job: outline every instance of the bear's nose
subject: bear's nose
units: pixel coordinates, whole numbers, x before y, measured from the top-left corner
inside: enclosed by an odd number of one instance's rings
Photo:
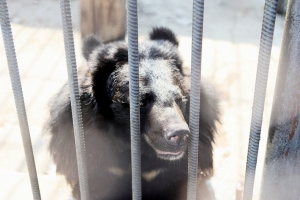
[[[178,130],[174,130],[176,131],[168,132],[169,133],[165,134],[165,138],[168,144],[174,146],[178,146],[178,147],[186,144],[187,139],[189,132],[190,134],[189,130],[184,129],[180,129]]]

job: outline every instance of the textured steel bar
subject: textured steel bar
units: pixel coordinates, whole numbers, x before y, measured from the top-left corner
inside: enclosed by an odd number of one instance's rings
[[[140,140],[140,121],[139,98],[139,63],[138,40],[138,28],[137,5],[137,0],[127,0],[127,18],[128,40],[128,58],[130,78],[129,84],[130,100],[130,113],[131,135],[131,149],[132,183],[132,200],[141,200],[141,163]]]
[[[258,65],[256,79],[253,105],[252,110],[252,115],[250,131],[250,135],[248,149],[247,162],[245,176],[244,192],[243,196],[243,200],[252,200],[254,182],[258,151],[260,138],[262,122],[264,107],[266,91],[268,77],[270,58],[272,46],[273,36],[276,17],[277,7],[278,0],[266,0],[264,10],[261,37],[259,54],[258,61]]]
[[[191,135],[189,140],[188,157],[188,185],[187,200],[196,200],[197,196],[197,185],[198,163],[199,134],[200,108],[200,94],[201,72],[202,44],[203,32],[203,24],[204,4],[204,0],[194,0],[193,5],[193,18],[192,41],[192,52],[191,75],[191,88],[190,109],[189,124]]]
[[[2,35],[5,47],[7,59],[11,81],[15,102],[16,107],[18,116],[19,124],[21,132],[26,159],[26,161],[30,178],[31,186],[34,200],[38,200],[41,199],[36,169],[30,134],[24,102],[22,88],[19,73],[15,50],[11,28],[6,0],[0,0],[0,11],[1,23]]]
[[[300,195],[300,123],[300,61],[300,0],[289,0],[285,22],[284,31],[278,70],[274,97],[268,135],[267,148],[264,166],[260,199],[265,200],[299,199]]]
[[[61,14],[63,31],[65,48],[66,58],[68,73],[68,80],[70,91],[70,96],[71,102],[73,123],[76,149],[77,161],[79,179],[80,193],[82,200],[90,200],[88,182],[87,167],[86,163],[85,142],[83,126],[82,118],[81,105],[79,94],[77,71],[75,52],[73,34],[72,25],[70,4],[70,0],[60,0]]]

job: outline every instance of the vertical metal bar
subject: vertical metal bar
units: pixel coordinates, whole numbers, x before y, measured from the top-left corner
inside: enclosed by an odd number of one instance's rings
[[[300,0],[290,0],[287,7],[283,39],[281,48],[281,52],[277,77],[273,104],[270,123],[267,147],[260,198],[261,200],[270,199],[274,200],[291,199],[299,199],[300,195],[300,122],[300,49]]]
[[[191,134],[189,142],[188,155],[188,183],[187,200],[196,200],[197,196],[197,184],[198,162],[199,134],[200,105],[200,93],[201,71],[202,45],[203,31],[203,26],[204,4],[204,0],[194,0],[193,5],[193,18],[192,41],[192,52],[191,75],[191,89],[190,108],[189,125]]]
[[[31,186],[34,200],[39,200],[41,199],[36,169],[31,141],[30,134],[24,102],[22,88],[19,73],[15,50],[11,28],[6,0],[0,0],[0,8],[1,26],[3,39],[5,47],[11,82],[18,116],[19,124],[21,132],[26,159],[26,161],[30,178]]]
[[[82,118],[81,105],[79,94],[77,71],[75,52],[73,35],[71,15],[70,2],[69,0],[60,0],[62,23],[64,39],[66,58],[68,73],[68,80],[70,91],[70,97],[71,101],[72,113],[74,132],[76,151],[79,180],[80,192],[82,200],[90,200],[88,182],[87,166],[86,161],[85,142],[83,126]]]
[[[142,196],[141,193],[141,164],[140,141],[140,121],[139,98],[139,63],[138,40],[138,28],[137,5],[137,0],[127,0],[127,16],[128,38],[128,58],[130,78],[129,84],[130,102],[130,114],[131,136],[131,147],[132,185],[132,194],[133,192],[132,200],[140,200]]]
[[[252,117],[251,122],[249,143],[248,148],[247,163],[246,168],[244,189],[243,200],[252,200],[254,182],[258,151],[260,138],[262,122],[264,107],[266,91],[268,76],[270,60],[273,38],[274,29],[276,17],[277,7],[278,0],[266,0],[265,4],[261,36],[258,64],[256,79],[254,97],[252,112]]]

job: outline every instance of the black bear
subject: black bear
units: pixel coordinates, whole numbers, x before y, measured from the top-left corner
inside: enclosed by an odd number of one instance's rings
[[[139,44],[139,69],[141,141],[142,179],[142,200],[187,200],[187,149],[189,133],[189,90],[184,82],[182,70],[182,62],[178,50],[178,40],[172,31],[167,28],[161,27],[152,29],[148,40]],[[85,135],[89,188],[92,200],[126,200],[132,199],[131,178],[129,95],[128,48],[125,42],[113,42],[104,44],[92,35],[86,39],[83,45],[83,53],[89,65],[80,81],[80,97],[82,109],[83,124]],[[69,89],[66,84],[58,93],[51,102],[50,117],[46,125],[46,130],[51,133],[49,149],[57,169],[57,173],[63,175],[70,186],[75,199],[80,199],[80,194],[74,140]],[[198,196],[205,199],[211,196],[204,180],[211,176],[213,165],[212,150],[215,128],[215,124],[218,119],[219,112],[217,98],[209,87],[201,86],[201,92],[199,153]]]

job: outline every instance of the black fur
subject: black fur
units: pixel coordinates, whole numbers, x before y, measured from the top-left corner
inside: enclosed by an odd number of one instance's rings
[[[165,40],[170,42],[176,46],[178,46],[179,43],[175,35],[170,29],[163,27],[155,27],[150,34],[150,39],[153,40]]]
[[[126,42],[115,42],[107,44],[103,44],[97,39],[91,37],[85,41],[83,50],[89,66],[80,83],[80,95],[85,136],[87,161],[91,199],[103,199],[122,200],[131,199],[131,174],[130,141],[128,65],[128,54]],[[142,179],[142,200],[156,199],[181,200],[186,199],[187,163],[186,142],[181,146],[173,146],[168,144],[164,138],[166,134],[165,130],[176,126],[177,120],[184,125],[188,123],[189,107],[189,91],[183,82],[182,69],[182,63],[177,48],[178,43],[174,34],[168,28],[155,28],[150,35],[151,40],[139,44],[140,68],[141,129]],[[57,167],[57,173],[63,175],[72,189],[73,195],[76,199],[80,199],[78,177],[72,121],[70,100],[68,87],[66,84],[58,93],[51,103],[50,118],[45,128],[51,135],[49,150]],[[211,175],[213,166],[212,153],[212,142],[219,111],[215,95],[209,88],[202,86],[201,93],[201,99],[199,161],[199,191],[203,191],[203,177]],[[158,150],[169,154],[159,154]],[[182,129],[174,127],[175,132]]]

